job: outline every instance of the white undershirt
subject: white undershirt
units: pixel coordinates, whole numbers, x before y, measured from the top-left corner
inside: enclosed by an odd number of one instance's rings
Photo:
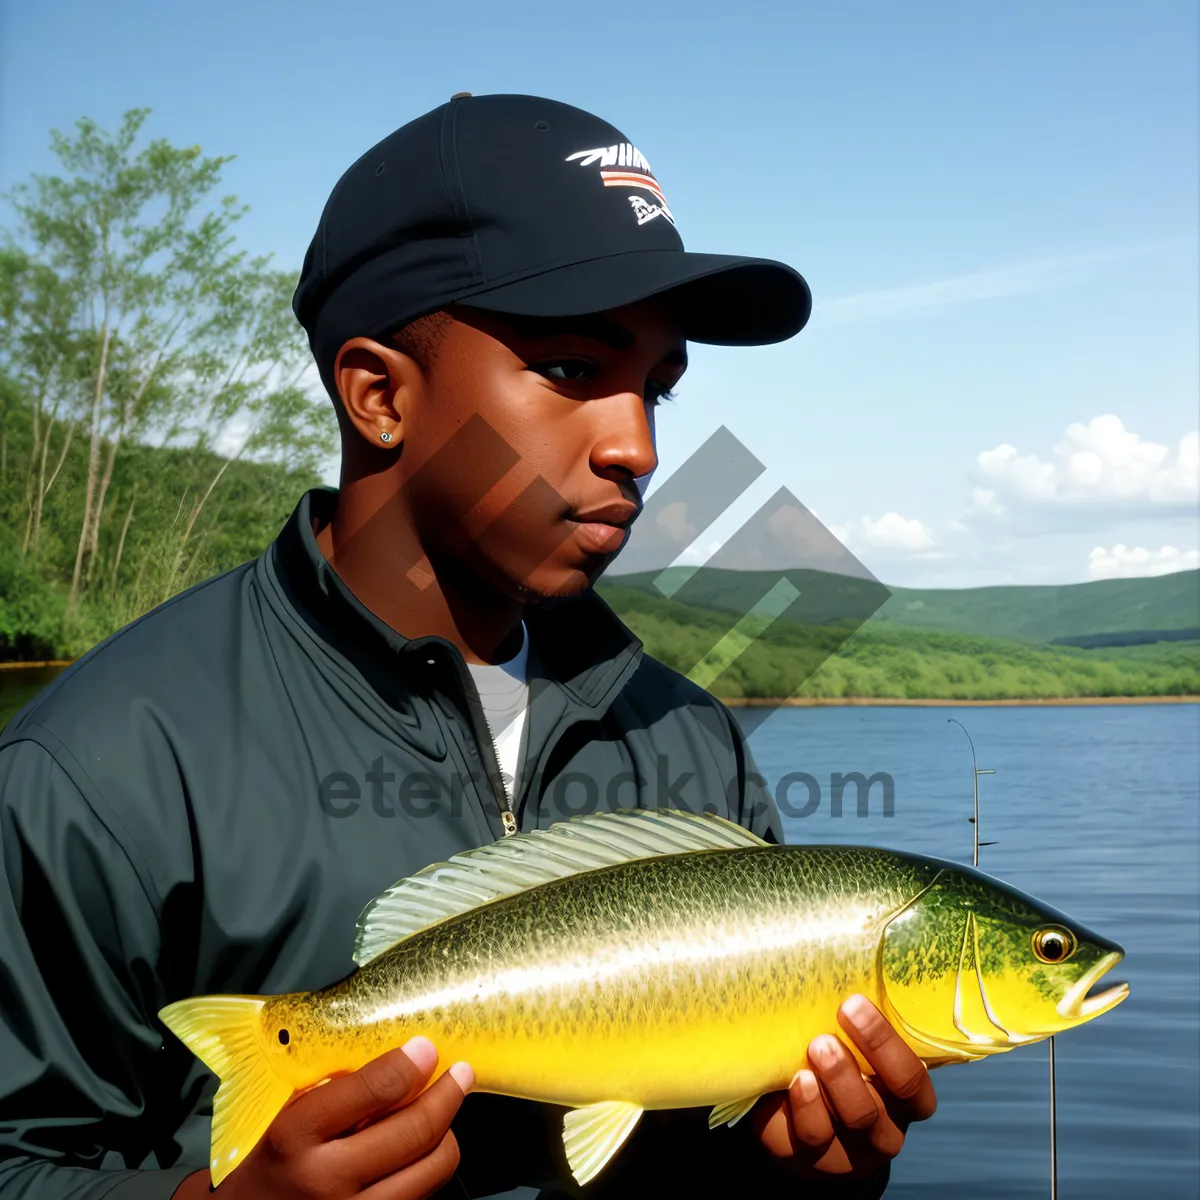
[[[499,664],[466,664],[475,684],[496,748],[497,757],[505,786],[511,800],[518,766],[529,691],[527,679],[528,634],[522,622],[522,645],[516,656],[507,662]]]

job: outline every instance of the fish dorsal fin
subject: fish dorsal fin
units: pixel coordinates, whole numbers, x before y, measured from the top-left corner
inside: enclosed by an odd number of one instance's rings
[[[421,930],[476,907],[559,878],[642,858],[718,849],[745,849],[769,844],[737,824],[716,815],[649,809],[587,814],[538,830],[516,835],[456,855],[397,882],[368,905],[359,917],[353,959],[360,968],[396,943]]]

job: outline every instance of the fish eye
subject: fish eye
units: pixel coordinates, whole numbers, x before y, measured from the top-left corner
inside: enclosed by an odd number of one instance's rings
[[[289,1031],[285,1028],[281,1028],[278,1032],[278,1037],[280,1044],[285,1046],[289,1044],[290,1038]]]
[[[1077,947],[1076,939],[1068,930],[1057,928],[1049,928],[1036,931],[1032,940],[1034,953],[1040,961],[1047,963],[1061,963],[1072,955]]]

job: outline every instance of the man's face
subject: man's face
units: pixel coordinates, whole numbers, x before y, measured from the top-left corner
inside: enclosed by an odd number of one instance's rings
[[[654,417],[659,398],[676,384],[686,368],[686,346],[669,314],[648,302],[596,316],[549,321],[509,317],[458,308],[425,378],[420,398],[410,406],[402,422],[406,506],[434,571],[459,573],[527,603],[584,591],[623,547],[642,504],[637,482],[656,468]]]

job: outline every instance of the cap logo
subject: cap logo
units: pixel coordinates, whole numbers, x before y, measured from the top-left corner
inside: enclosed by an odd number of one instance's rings
[[[605,187],[637,188],[650,193],[656,202],[652,203],[641,196],[630,196],[629,200],[638,223],[642,225],[659,216],[664,216],[674,225],[674,218],[666,202],[664,195],[645,158],[635,147],[627,142],[611,146],[579,151],[568,156],[565,162],[578,161],[581,166],[600,165],[600,176]]]

